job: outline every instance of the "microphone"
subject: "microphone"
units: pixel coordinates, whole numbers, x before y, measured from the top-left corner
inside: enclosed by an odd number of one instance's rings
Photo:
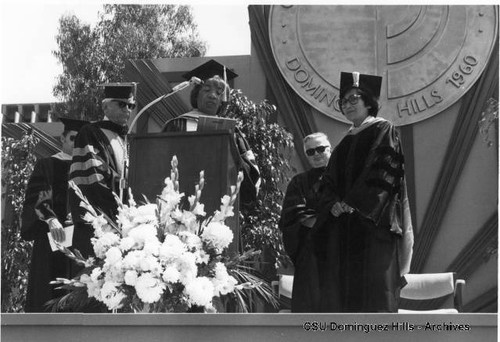
[[[200,84],[202,83],[201,79],[200,79],[196,77],[192,77],[190,80],[182,82],[174,87],[173,86],[172,92],[176,92],[181,90],[187,87],[192,84]]]
[[[194,83],[197,84],[203,84],[202,80],[196,77],[192,77],[189,81],[185,81],[179,84],[172,89],[172,91],[167,94],[161,96],[149,103],[144,107],[139,112],[135,117],[129,127],[128,133],[126,134],[130,134],[137,121],[142,114],[150,107],[156,103],[168,97],[185,88]]]

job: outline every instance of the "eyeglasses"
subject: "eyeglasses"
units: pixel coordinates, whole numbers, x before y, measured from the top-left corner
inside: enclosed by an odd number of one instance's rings
[[[309,149],[308,148],[305,152],[307,156],[313,156],[317,153],[319,154],[324,152],[329,146],[317,146],[317,147]]]
[[[114,101],[117,102],[119,107],[122,108],[123,108],[127,107],[132,110],[137,106],[135,104],[127,103],[119,101]]]
[[[69,135],[69,140],[73,142],[75,141],[76,137],[76,135],[71,135],[70,137]]]
[[[344,107],[347,103],[348,102],[352,105],[356,105],[361,97],[362,96],[358,94],[354,94],[345,99],[345,98],[338,100],[338,103],[340,107]]]

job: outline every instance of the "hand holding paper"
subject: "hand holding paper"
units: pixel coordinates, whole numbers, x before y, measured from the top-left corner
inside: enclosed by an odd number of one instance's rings
[[[62,246],[67,247],[71,247],[72,243],[74,227],[73,225],[64,228],[64,240],[58,244]],[[51,232],[47,233],[47,234],[50,245],[53,252],[59,250],[54,239],[53,238]]]

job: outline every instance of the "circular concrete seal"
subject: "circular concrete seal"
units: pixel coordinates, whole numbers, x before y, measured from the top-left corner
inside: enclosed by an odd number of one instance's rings
[[[343,122],[348,122],[343,116],[337,104],[341,71],[384,76],[380,99],[381,109],[379,115],[399,126],[410,124],[426,119],[441,112],[460,99],[477,80],[484,70],[497,39],[498,11],[497,6],[443,6],[408,5],[392,6],[333,6],[306,5],[302,6],[273,6],[270,13],[269,32],[273,54],[281,72],[288,83],[303,99],[320,112]]]

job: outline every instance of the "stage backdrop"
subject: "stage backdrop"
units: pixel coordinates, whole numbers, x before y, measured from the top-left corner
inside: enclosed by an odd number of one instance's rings
[[[496,125],[491,126],[488,134],[479,134],[479,123],[483,115],[488,115],[488,99],[498,99],[498,6],[249,6],[250,24],[255,57],[262,61],[268,83],[285,83],[309,106],[311,126],[327,132],[334,144],[340,140],[348,127],[335,103],[338,96],[340,71],[355,71],[383,76],[381,116],[390,120],[400,127],[403,137],[411,205],[416,241],[411,273],[453,271],[466,280],[465,305],[467,311],[497,311],[497,233],[498,146]],[[290,116],[283,122],[298,122],[302,112],[282,112],[282,116]],[[285,97],[282,87],[271,87],[270,91],[277,99]],[[498,111],[498,105],[494,104],[491,114]],[[272,69],[279,69],[279,75],[272,73]]]
[[[155,88],[156,97],[168,92],[174,85],[182,81],[180,75],[213,58],[230,68],[238,74],[232,87],[240,89],[253,101],[268,99],[278,107],[278,122],[292,132],[297,146],[294,162],[298,172],[307,167],[300,140],[312,131],[324,131],[335,146],[350,127],[338,110],[337,104],[340,71],[355,71],[383,76],[381,115],[399,126],[403,139],[411,209],[416,239],[411,273],[453,271],[466,280],[464,302],[466,312],[497,312],[498,176],[498,120],[494,118],[498,111],[498,42],[498,6],[406,6],[248,6],[252,44],[251,56],[230,56],[136,61],[128,68],[130,80],[141,82],[139,87]],[[142,132],[158,132],[165,118],[180,114],[189,103],[187,91],[178,96],[173,104],[165,104],[165,110],[150,115],[142,125]],[[148,77],[144,76],[143,68],[148,70]]]

